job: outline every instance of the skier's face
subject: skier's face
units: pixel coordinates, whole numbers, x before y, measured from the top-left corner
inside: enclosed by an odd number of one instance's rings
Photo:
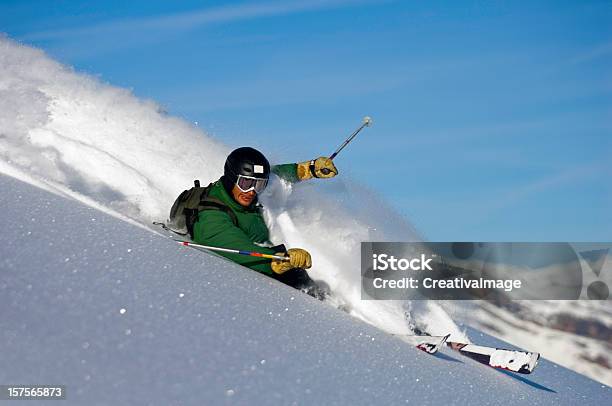
[[[254,190],[252,190],[248,192],[243,192],[237,187],[239,186],[234,185],[232,192],[233,197],[236,202],[245,207],[249,206],[253,201],[255,199],[256,193]]]

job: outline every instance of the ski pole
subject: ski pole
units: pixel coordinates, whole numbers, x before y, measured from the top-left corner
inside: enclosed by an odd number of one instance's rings
[[[236,254],[248,256],[260,257],[270,259],[274,259],[284,261],[289,261],[289,257],[287,257],[276,255],[266,254],[250,251],[239,250],[217,247],[203,245],[180,240],[173,240],[184,246],[194,247],[206,249],[212,251],[231,253]]]
[[[330,157],[332,161],[340,152],[343,149],[350,143],[363,128],[367,126],[371,126],[372,120],[369,116],[365,116],[363,120],[362,125],[351,134],[343,143]]]
[[[333,160],[341,151],[343,149],[352,141],[361,130],[367,126],[369,127],[372,123],[372,119],[368,116],[365,116],[362,122],[362,125],[353,132],[336,150],[330,157],[330,160]],[[321,171],[326,175],[330,173],[330,170],[324,167]]]

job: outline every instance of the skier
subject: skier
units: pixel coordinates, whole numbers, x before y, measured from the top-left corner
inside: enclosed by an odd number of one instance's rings
[[[216,205],[213,210],[201,210],[193,227],[193,240],[199,244],[279,255],[288,257],[289,261],[272,260],[226,253],[220,253],[231,260],[307,293],[316,298],[323,299],[325,293],[308,275],[305,270],[312,266],[311,256],[306,250],[299,248],[285,249],[284,245],[273,246],[269,241],[269,232],[261,212],[262,207],[258,202],[258,195],[266,188],[271,172],[290,182],[295,182],[315,178],[330,178],[336,176],[338,172],[332,160],[324,157],[304,162],[271,166],[263,154],[255,149],[248,147],[241,147],[231,152],[225,163],[223,176],[211,186],[206,199],[209,205]]]

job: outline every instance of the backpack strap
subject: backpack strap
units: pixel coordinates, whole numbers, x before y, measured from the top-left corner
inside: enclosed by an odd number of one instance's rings
[[[225,204],[219,200],[215,198],[208,197],[203,195],[201,200],[198,206],[198,212],[204,210],[218,210],[226,212],[229,216],[235,226],[238,226],[238,223],[236,215],[233,210],[232,210]]]
[[[196,180],[194,183],[194,187],[187,191],[183,192],[185,196],[181,195],[177,200],[181,200],[185,202],[184,205],[183,213],[185,217],[185,226],[190,237],[193,238],[193,229],[194,225],[198,220],[199,213],[204,210],[218,210],[227,213],[235,226],[238,226],[238,221],[235,213],[224,203],[221,200],[208,196],[209,192],[213,185],[212,183],[205,187],[200,187],[200,183]]]

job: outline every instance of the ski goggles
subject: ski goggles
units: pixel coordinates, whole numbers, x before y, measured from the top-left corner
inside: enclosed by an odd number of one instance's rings
[[[268,182],[268,178],[259,178],[241,175],[238,175],[236,182],[236,186],[243,192],[246,193],[253,190],[257,193],[261,193],[266,187]]]

